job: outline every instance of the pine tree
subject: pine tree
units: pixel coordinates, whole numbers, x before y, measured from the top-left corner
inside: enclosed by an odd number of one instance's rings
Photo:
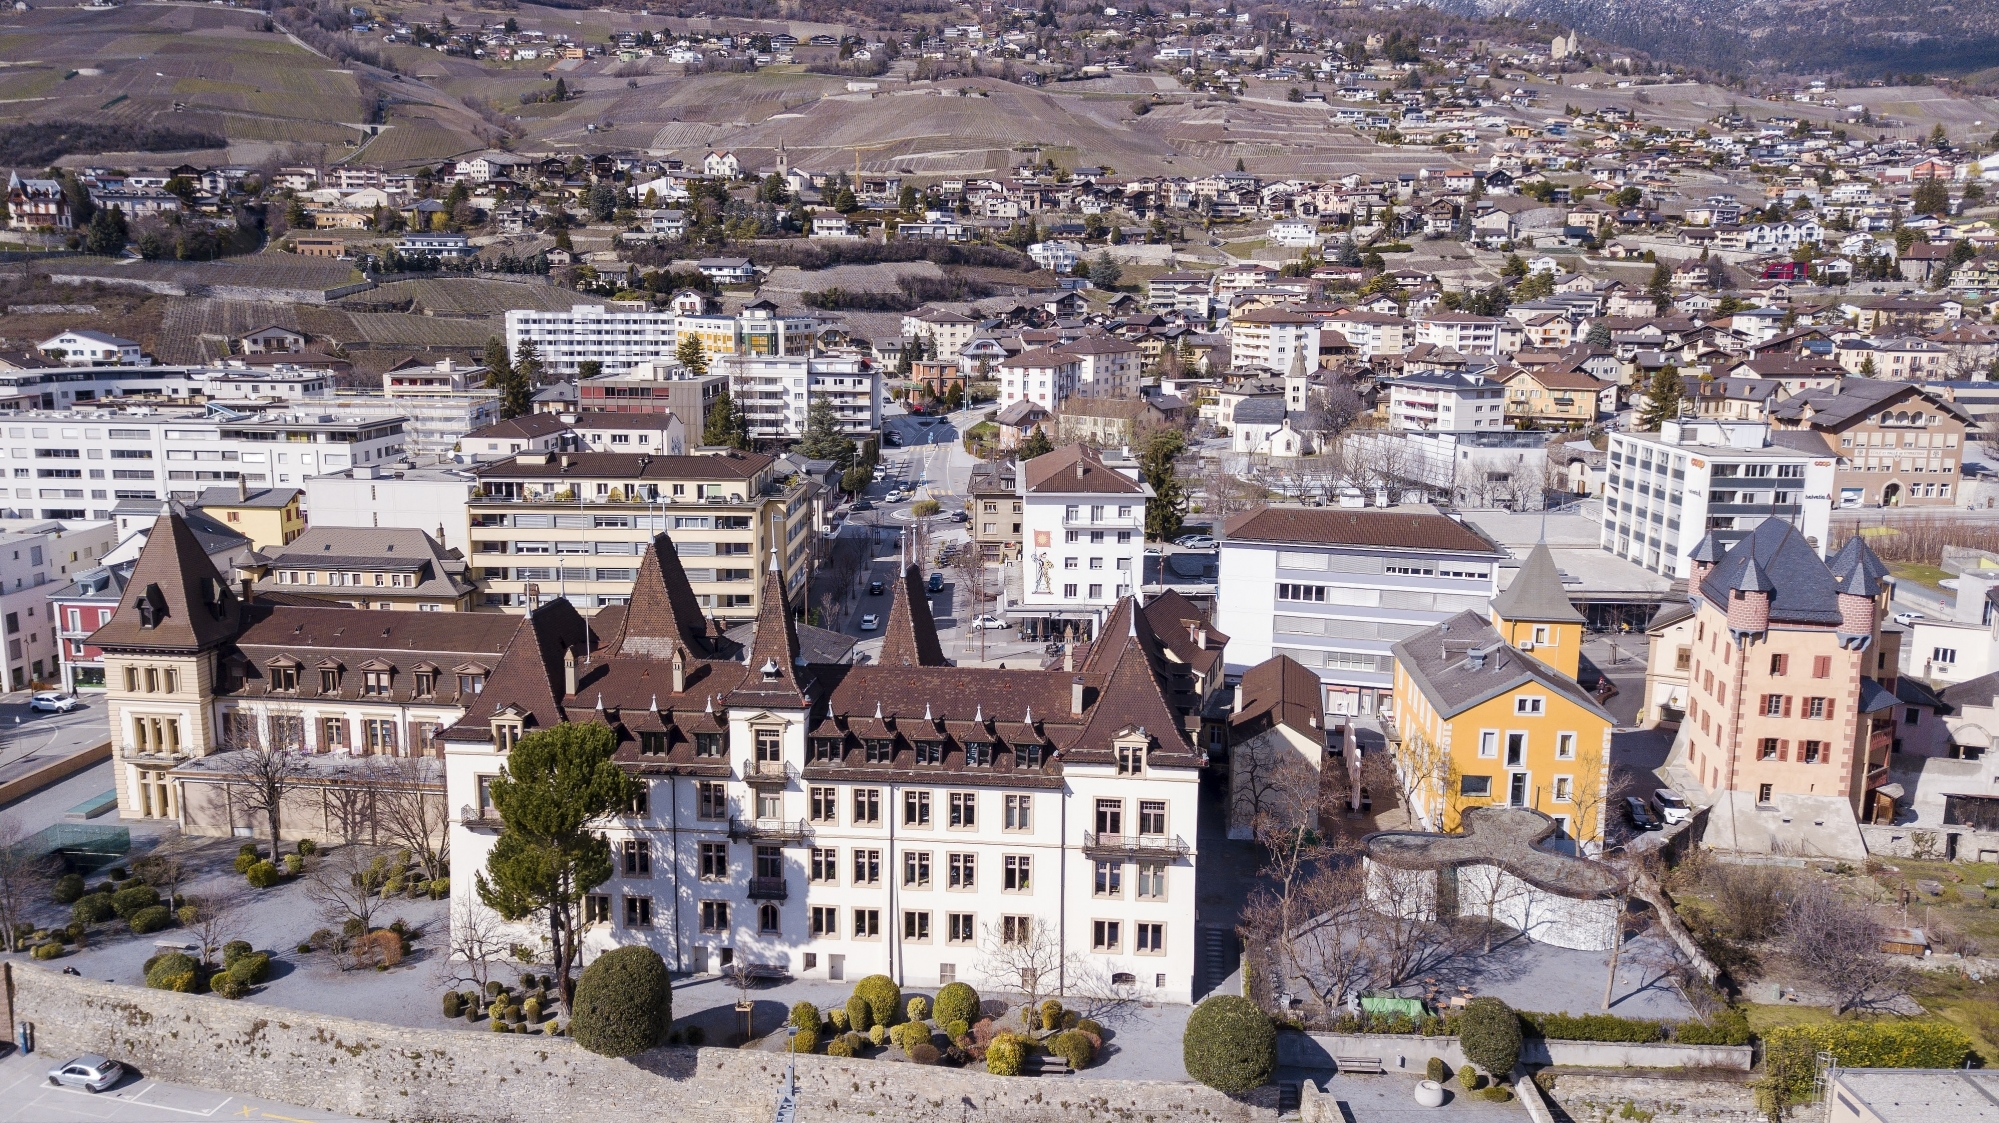
[[[1021,443],[1017,451],[1018,459],[1023,461],[1044,455],[1054,451],[1054,446],[1043,426],[1037,425]]]
[[[1663,315],[1671,305],[1671,269],[1663,260],[1656,264],[1646,288],[1646,292],[1653,300],[1656,313]]]
[[[497,336],[491,336],[487,341],[484,354],[484,364],[487,369],[483,386],[489,389],[499,388],[503,374],[511,373],[512,363],[505,341]]]
[[[708,366],[704,350],[700,341],[697,337],[690,336],[679,341],[676,351],[676,358],[687,371],[690,377],[699,378],[707,374]]]
[[[1664,421],[1678,419],[1685,392],[1684,383],[1676,367],[1668,363],[1659,369],[1651,378],[1646,398],[1640,409],[1639,426],[1643,431],[1657,431]]]
[[[840,430],[837,416],[830,398],[820,393],[809,405],[805,429],[797,447],[799,453],[811,459],[835,461],[843,470],[852,465],[856,450],[854,442]]]
[[[1613,346],[1612,334],[1607,324],[1600,320],[1592,324],[1585,338],[1585,343],[1591,347],[1609,348]]]
[[[724,389],[708,404],[703,431],[702,444],[709,446],[743,449],[748,445],[745,421],[734,406],[731,395]]]
[[[1156,432],[1145,442],[1140,458],[1141,476],[1154,490],[1154,496],[1147,500],[1146,519],[1147,539],[1165,542],[1180,531],[1187,504],[1187,494],[1184,486],[1177,478],[1174,459],[1185,447],[1185,438],[1177,429],[1163,429]]]
[[[533,409],[533,394],[543,375],[543,366],[533,340],[524,340],[514,361],[500,385],[502,400],[502,418],[509,419],[530,414]]]

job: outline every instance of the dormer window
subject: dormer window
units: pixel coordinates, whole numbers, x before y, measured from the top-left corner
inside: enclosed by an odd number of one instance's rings
[[[837,737],[815,737],[810,739],[811,761],[816,762],[835,762],[840,758],[842,739]]]
[[[663,731],[656,732],[642,731],[639,736],[641,754],[654,756],[665,755],[668,751],[668,734]]]
[[[705,758],[718,758],[724,756],[724,735],[719,732],[704,732],[694,734],[695,756]]]
[[[363,694],[369,696],[388,696],[391,692],[392,671],[366,671],[364,675]]]
[[[1043,760],[1043,745],[1038,742],[1031,742],[1024,744],[1015,744],[1014,749],[1016,768],[1030,768],[1037,769],[1041,767]]]
[[[993,759],[993,746],[991,742],[983,741],[968,741],[963,743],[965,763],[967,767],[990,767]]]
[[[325,694],[334,694],[338,692],[340,687],[340,670],[333,668],[322,668],[321,673],[320,693]]]
[[[435,694],[436,673],[432,671],[417,671],[415,675],[415,696],[420,697],[431,697]]]
[[[458,677],[458,689],[461,697],[479,695],[483,690],[484,675],[460,673]]]
[[[888,764],[893,760],[894,740],[885,738],[875,738],[864,741],[864,761],[869,764]]]
[[[936,740],[920,740],[913,743],[916,765],[941,765],[943,760],[943,742]]]
[[[496,749],[503,753],[510,751],[519,741],[522,735],[522,722],[517,718],[504,718],[493,721],[493,739]]]
[[[276,665],[268,669],[270,692],[296,693],[298,687],[298,668],[290,665]]]
[[[1116,748],[1117,772],[1122,775],[1136,775],[1144,773],[1146,750],[1143,742],[1134,744],[1119,744]]]

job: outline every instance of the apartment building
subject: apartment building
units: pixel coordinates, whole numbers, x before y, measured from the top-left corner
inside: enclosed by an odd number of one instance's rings
[[[728,374],[731,398],[754,439],[795,440],[804,434],[811,404],[823,398],[832,405],[840,431],[859,438],[880,429],[883,400],[882,378],[872,361],[854,353],[810,355],[739,355],[717,361],[712,369]]]
[[[1264,506],[1229,519],[1222,537],[1216,626],[1229,637],[1229,671],[1236,674],[1275,656],[1286,656],[1311,670],[1323,683],[1325,709],[1337,714],[1376,714],[1392,709],[1394,643],[1465,610],[1484,613],[1498,588],[1497,572],[1506,552],[1477,531],[1426,505],[1362,510]]]
[[[429,531],[446,547],[468,557],[472,554],[465,509],[479,482],[472,472],[456,467],[393,465],[349,469],[312,476],[305,481],[305,506],[315,527],[411,527]]]
[[[308,529],[285,547],[264,552],[264,558],[253,567],[255,593],[315,598],[357,609],[438,612],[473,611],[479,594],[465,559],[420,529],[324,526]]]
[[[781,474],[773,456],[732,451],[719,455],[647,456],[642,454],[529,452],[471,469],[477,487],[467,502],[473,575],[485,587],[484,606],[523,610],[561,596],[585,612],[628,601],[636,575],[634,560],[656,534],[668,533],[684,559],[702,558],[688,574],[704,614],[733,623],[753,617],[757,609],[755,567],[775,550],[782,556],[788,584],[797,589],[804,582],[812,512],[806,486],[798,478]]]
[[[1019,464],[1016,475],[1023,549],[1008,578],[1009,624],[1019,626],[1023,638],[1092,639],[1120,598],[1129,597],[1142,573],[1146,503],[1155,493],[1140,479],[1136,461],[1076,443]]]
[[[608,374],[576,382],[578,409],[585,412],[639,412],[670,411],[696,433],[704,432],[707,409],[717,396],[729,390],[729,374],[712,369],[698,377],[675,360],[657,359],[637,362],[621,374]]]
[[[754,629],[744,648],[719,646],[708,634],[668,540],[649,546],[630,606],[600,613],[591,632],[560,602],[535,612],[492,676],[479,711],[444,732],[448,805],[469,809],[450,826],[455,878],[483,867],[499,833],[485,788],[516,739],[567,721],[606,721],[619,739],[618,759],[646,792],[631,813],[606,824],[617,870],[585,903],[584,956],[633,943],[655,948],[675,970],[706,974],[735,963],[769,966],[801,979],[838,984],[879,972],[913,987],[979,979],[984,950],[1005,941],[1046,940],[1097,980],[1164,1002],[1190,1002],[1194,980],[1198,779],[1203,758],[1190,733],[1199,699],[1157,669],[1174,666],[1166,628],[1128,600],[1119,605],[1106,637],[1075,670],[959,668],[945,664],[912,566],[890,612],[880,660],[864,665],[829,664],[809,657],[810,629],[792,624],[785,581],[766,572]]]
[[[1081,359],[1057,347],[1043,347],[1024,351],[1001,362],[998,369],[999,403],[1002,411],[1016,402],[1027,402],[1054,411],[1076,393],[1082,364]]]
[[[1406,431],[1466,432],[1484,430],[1505,430],[1513,427],[1506,417],[1505,384],[1496,377],[1496,370],[1479,371],[1422,371],[1404,374],[1389,380],[1390,398],[1389,418],[1391,428]]]
[[[475,461],[499,459],[525,451],[583,451],[637,453],[677,456],[686,453],[687,441],[684,423],[674,414],[665,410],[654,412],[540,412],[507,419],[466,434],[459,443],[462,457]]]
[[[1839,450],[1834,482],[1838,507],[1954,507],[1962,495],[1962,466],[1965,447],[1977,423],[1971,412],[1951,399],[1947,391],[1915,383],[1843,377],[1835,388],[1804,389],[1770,408],[1769,420],[1777,430],[1800,435],[1816,434]]]
[[[965,346],[971,343],[977,331],[979,321],[969,316],[943,309],[925,308],[903,316],[901,334],[905,340],[926,339],[931,347],[931,352],[935,357],[949,361],[955,361]]]
[[[67,587],[73,576],[97,567],[117,543],[115,525],[107,521],[9,519],[0,522],[0,625],[0,641],[4,641],[4,679],[7,690],[21,690],[60,679],[60,617],[51,600],[52,593]]]
[[[200,492],[190,506],[250,540],[253,547],[260,551],[280,549],[305,531],[305,519],[301,504],[302,490],[298,488],[272,488],[250,489],[240,475],[233,486],[207,488]]]
[[[12,489],[0,516],[54,519],[107,519],[119,500],[195,499],[207,488],[240,480],[257,487],[301,484],[310,475],[391,461],[403,453],[405,419],[399,416],[367,422],[320,413],[247,415],[224,411],[158,411],[149,409],[117,412],[106,410],[26,411],[0,417]]]
[[[1501,353],[1500,336],[1503,328],[1518,332],[1518,326],[1502,318],[1450,313],[1418,317],[1415,322],[1414,341],[1418,345],[1427,343],[1439,348],[1452,350],[1464,355],[1496,355]]]
[[[1664,422],[1659,433],[1610,433],[1602,522],[1602,549],[1669,578],[1690,575],[1692,548],[1711,533],[1726,548],[1768,520],[1795,526],[1814,548],[1823,551],[1829,528],[1835,457],[1819,434],[1771,429],[1767,423],[1710,419]]]
[[[532,342],[547,373],[573,377],[579,373],[582,362],[595,362],[603,371],[620,372],[645,359],[672,359],[677,348],[677,311],[654,309],[640,301],[620,301],[609,305],[577,305],[567,310],[513,309],[505,314],[505,336],[510,354],[519,354],[524,344]]]
[[[1022,537],[1023,502],[1018,493],[1018,468],[1013,460],[989,461],[974,464],[969,477],[967,506],[970,538],[985,559],[998,560],[1010,551],[1018,552]]]
[[[1408,320],[1395,314],[1359,309],[1355,309],[1327,316],[1324,326],[1341,334],[1354,346],[1358,357],[1369,360],[1378,355],[1401,355],[1415,344],[1414,325]]]
[[[681,313],[676,324],[677,339],[697,339],[711,364],[723,357],[802,357],[811,354],[818,321],[810,316],[782,314],[776,304],[766,299],[748,303],[737,315]]]
[[[1266,307],[1239,311],[1230,316],[1231,368],[1258,367],[1278,372],[1290,371],[1295,361],[1303,361],[1306,370],[1317,369],[1320,346],[1321,316],[1282,307]]]
[[[1086,398],[1134,398],[1139,392],[1142,369],[1142,350],[1137,344],[1109,335],[1087,335],[1056,347],[1057,351],[1077,358],[1076,394]]]

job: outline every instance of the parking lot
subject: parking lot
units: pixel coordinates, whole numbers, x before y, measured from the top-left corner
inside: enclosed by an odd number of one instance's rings
[[[24,1056],[10,1046],[0,1062],[0,1121],[11,1123],[162,1123],[194,1119],[279,1120],[288,1123],[364,1123],[357,1118],[266,1100],[160,1082],[135,1073],[127,1076],[118,1084],[99,1094],[49,1084],[47,1069],[69,1058],[42,1050]]]

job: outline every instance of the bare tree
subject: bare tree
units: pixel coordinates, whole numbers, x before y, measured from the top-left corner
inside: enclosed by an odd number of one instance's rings
[[[467,981],[483,993],[495,969],[507,960],[514,941],[508,937],[505,924],[500,916],[469,895],[454,896],[450,923],[451,943],[449,956],[439,964],[439,972],[450,982]]]
[[[372,930],[372,917],[382,905],[379,892],[392,873],[384,856],[358,844],[351,843],[322,852],[304,883],[304,894],[317,905],[327,920],[344,925],[348,920],[358,921],[364,932]]]
[[[1601,852],[1607,839],[1607,813],[1612,795],[1609,756],[1601,744],[1580,746],[1575,755],[1571,785],[1571,804],[1574,810],[1569,834],[1576,840],[1578,854],[1584,856]]]
[[[1500,927],[1500,916],[1513,906],[1531,900],[1532,892],[1528,886],[1496,864],[1483,864],[1460,871],[1457,880],[1458,900],[1460,915],[1473,912],[1482,918],[1483,952],[1489,954],[1492,950],[1495,936]]]
[[[364,781],[374,794],[375,819],[384,840],[409,851],[423,869],[427,880],[436,880],[449,874],[449,814],[443,788],[443,761],[437,757],[381,755],[369,758]]]
[[[1810,978],[1831,993],[1836,1014],[1879,1002],[1904,989],[1904,969],[1880,951],[1884,928],[1870,912],[1843,897],[1828,881],[1815,879],[1803,882],[1792,896],[1783,927],[1790,956]]]
[[[1286,838],[1295,830],[1316,831],[1320,806],[1321,773],[1279,733],[1274,732],[1236,747],[1229,755],[1231,798],[1229,829],[1230,837],[1250,837],[1269,842],[1271,837]]]
[[[235,734],[216,759],[218,774],[253,816],[263,817],[269,829],[272,857],[279,852],[284,806],[291,793],[306,782],[312,772],[307,759],[297,746],[258,739],[253,729],[245,729],[243,723],[238,723]]]
[[[21,951],[17,926],[26,922],[26,913],[32,903],[43,896],[43,887],[48,879],[50,864],[46,856],[30,853],[25,845],[27,834],[18,820],[11,816],[0,816],[0,937],[7,951]]]
[[[1410,727],[1404,729],[1392,774],[1397,797],[1414,828],[1420,819],[1436,830],[1455,830],[1455,816],[1447,803],[1451,791],[1462,786],[1452,782],[1455,762],[1446,748],[1417,729]]]
[[[1299,895],[1308,917],[1290,939],[1288,950],[1293,978],[1310,990],[1327,1017],[1372,986],[1378,970],[1372,934],[1378,920],[1367,907],[1364,867],[1358,859],[1357,844],[1340,843],[1341,852],[1326,862],[1307,879]]]
[[[1083,957],[1066,952],[1053,926],[1044,918],[1036,917],[1007,925],[982,924],[981,959],[976,968],[982,990],[1020,993],[1028,1007],[1038,1007],[1042,1000],[1062,992],[1067,977],[1084,977]]]
[[[1064,991],[1065,1005],[1078,1011],[1082,1017],[1113,1025],[1135,1015],[1144,1005],[1146,997],[1132,975],[1126,974],[1123,981],[1103,963],[1084,960],[1076,963]]]
[[[148,854],[132,862],[132,872],[147,884],[162,891],[170,901],[178,897],[181,884],[188,876],[187,859],[196,847],[195,841],[177,828],[159,843]]]
[[[1459,933],[1437,915],[1435,883],[1421,871],[1407,871],[1377,863],[1369,869],[1365,894],[1376,915],[1370,930],[1375,986],[1396,987],[1456,957],[1464,950]]]
[[[209,896],[191,900],[188,906],[194,910],[194,921],[186,926],[200,944],[203,963],[207,965],[235,931],[234,907],[227,899],[219,896]]]

